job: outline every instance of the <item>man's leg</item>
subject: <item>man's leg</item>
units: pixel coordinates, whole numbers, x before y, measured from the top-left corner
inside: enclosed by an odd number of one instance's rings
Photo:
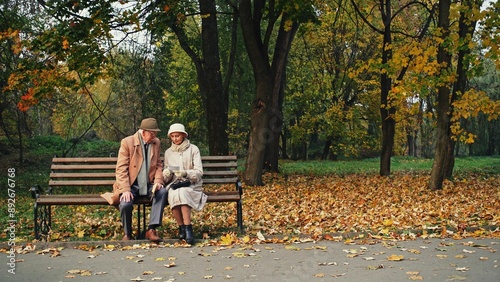
[[[128,239],[132,239],[132,217],[133,205],[133,201],[128,202],[120,201],[119,208],[122,221],[122,225],[124,229],[124,235],[128,236]]]
[[[119,208],[122,221],[122,225],[124,229],[124,239],[133,239],[132,234],[132,214],[134,206],[133,205],[133,200],[132,200],[128,202],[122,201],[120,196],[120,201]],[[131,186],[131,191],[133,198],[137,197],[138,187],[134,186]],[[128,236],[128,238],[125,237],[126,236]]]
[[[161,188],[161,189],[155,192],[155,196],[154,196],[151,208],[151,212],[150,217],[149,226],[154,228],[162,225],[163,212],[167,201],[167,191],[165,188]]]
[[[151,210],[150,219],[148,229],[146,232],[146,237],[152,241],[160,241],[161,239],[156,232],[156,227],[161,226],[162,222],[163,212],[167,199],[167,191],[165,188],[161,188],[161,189],[155,192],[152,203]]]

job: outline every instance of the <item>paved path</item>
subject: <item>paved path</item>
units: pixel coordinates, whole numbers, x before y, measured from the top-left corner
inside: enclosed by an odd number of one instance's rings
[[[72,243],[58,249],[56,245],[37,246],[34,252],[15,255],[15,265],[9,265],[9,254],[2,253],[3,259],[0,269],[0,281],[129,281],[326,281],[421,281],[500,281],[500,239],[469,239],[460,240],[418,239],[414,241],[386,242],[360,245],[356,244],[348,245],[342,242],[325,241],[288,244],[257,244],[250,246],[235,245],[231,247],[195,246],[190,248],[176,247],[169,243],[149,248],[144,243],[122,248],[107,245],[109,250],[104,249],[102,243],[95,250],[80,250],[75,247],[84,248],[80,243]],[[15,275],[13,273],[11,266],[15,266]]]

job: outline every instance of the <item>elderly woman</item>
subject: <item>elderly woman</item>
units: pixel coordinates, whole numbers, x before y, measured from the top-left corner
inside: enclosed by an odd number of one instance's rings
[[[195,145],[190,143],[184,125],[179,123],[175,123],[170,126],[168,135],[172,143],[170,148],[165,151],[163,176],[168,190],[168,201],[174,217],[179,226],[179,239],[185,239],[188,244],[193,244],[194,240],[193,230],[191,222],[191,212],[193,208],[198,211],[203,208],[207,200],[207,196],[202,191],[202,182],[203,170],[199,148]]]

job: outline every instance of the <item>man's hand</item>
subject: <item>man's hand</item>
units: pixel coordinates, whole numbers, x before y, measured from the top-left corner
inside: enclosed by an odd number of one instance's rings
[[[152,194],[153,194],[157,191],[161,189],[163,186],[163,185],[159,183],[155,183],[152,188],[152,192],[151,190]]]
[[[152,188],[151,193],[150,201],[151,199],[152,201],[155,195],[155,192],[161,189],[162,187],[163,189],[163,185],[159,183],[155,183]]]
[[[133,200],[134,199],[133,194],[129,191],[125,191],[127,192],[123,192],[120,197],[120,201],[129,202]]]

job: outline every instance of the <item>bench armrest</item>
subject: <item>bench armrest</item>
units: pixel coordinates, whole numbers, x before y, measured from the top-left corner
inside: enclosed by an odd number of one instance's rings
[[[238,192],[239,192],[240,197],[242,196],[243,192],[242,184],[240,180],[238,179],[236,183],[236,187]]]
[[[44,190],[43,189],[40,185],[35,185],[37,186],[32,186],[29,191],[31,192],[31,195],[33,199],[37,199],[41,196],[40,195],[44,194]],[[50,195],[51,193],[52,195],[52,187],[49,187],[46,194]]]
[[[31,195],[33,199],[38,199],[42,192],[41,190],[43,189],[39,186],[41,185],[35,185],[37,186],[32,186],[29,191],[31,192]]]

